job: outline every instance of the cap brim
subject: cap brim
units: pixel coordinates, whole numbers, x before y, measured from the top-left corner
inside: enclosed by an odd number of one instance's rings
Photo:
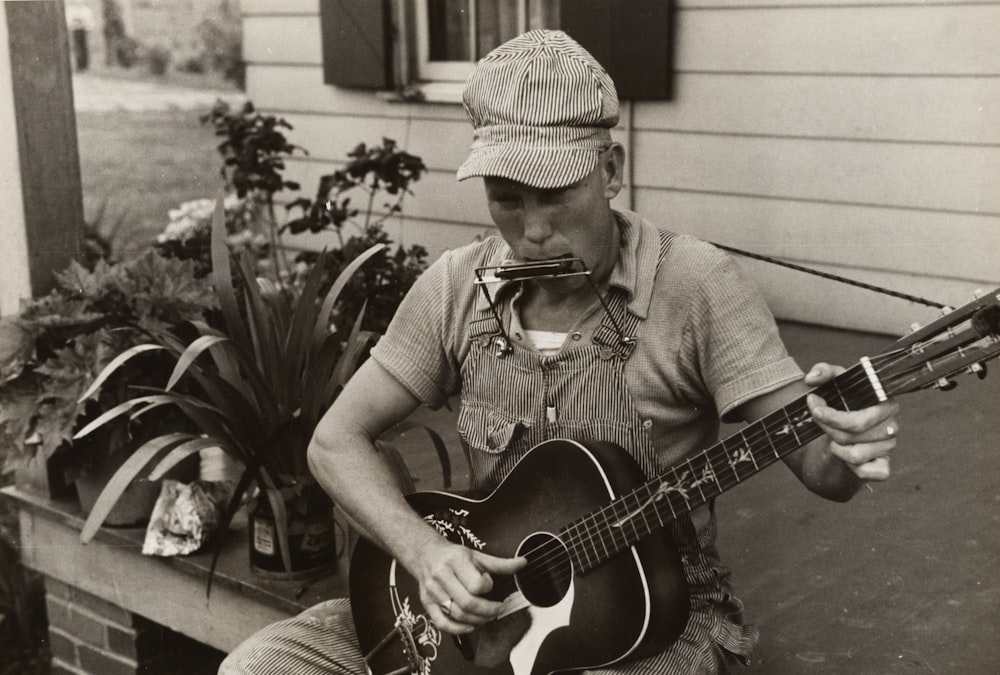
[[[538,189],[548,189],[565,187],[581,180],[596,166],[600,150],[596,148],[535,148],[519,146],[490,145],[486,147],[474,148],[467,159],[457,171],[458,181],[473,177],[496,177],[509,179]]]

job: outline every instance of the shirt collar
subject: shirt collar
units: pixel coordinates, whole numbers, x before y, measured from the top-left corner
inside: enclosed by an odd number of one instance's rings
[[[614,211],[620,232],[621,240],[618,262],[612,271],[609,281],[609,286],[619,288],[627,294],[629,311],[643,320],[647,317],[652,295],[655,274],[649,273],[656,270],[659,257],[659,246],[657,232],[634,211]]]

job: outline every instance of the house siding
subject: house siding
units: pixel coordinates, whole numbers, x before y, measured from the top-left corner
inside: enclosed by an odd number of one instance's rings
[[[625,103],[616,136],[630,152],[628,185],[615,204],[633,208],[669,229],[950,304],[963,303],[975,288],[993,288],[1000,278],[1000,2],[703,2],[679,3],[677,14],[674,101]],[[433,255],[471,240],[490,228],[479,181],[455,182],[454,172],[465,156],[472,135],[459,104],[393,102],[373,93],[323,85],[318,9],[316,0],[275,3],[242,1],[248,96],[263,110],[286,117],[295,127],[290,138],[311,153],[290,162],[288,172],[310,195],[319,176],[332,170],[358,142],[375,143],[388,136],[425,161],[429,169],[388,229],[400,243],[425,245]],[[779,318],[896,334],[916,320],[932,319],[936,311],[763,263],[743,260]],[[295,240],[315,247],[323,239]]]

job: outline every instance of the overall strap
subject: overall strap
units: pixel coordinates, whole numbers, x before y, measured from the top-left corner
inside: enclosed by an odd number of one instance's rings
[[[607,300],[605,317],[601,325],[595,333],[593,341],[605,350],[610,350],[623,360],[627,360],[635,348],[637,340],[637,329],[641,318],[628,310],[626,293],[620,289],[612,289]],[[665,230],[659,229],[659,253],[656,270],[658,275],[671,242],[676,235]]]
[[[492,301],[488,301],[481,307],[480,303],[485,299],[485,295],[476,299],[479,309],[475,312],[474,317],[469,323],[468,330],[469,340],[476,341],[486,337],[494,338],[498,337],[506,339],[502,324],[489,304],[496,303],[496,307],[501,308],[502,304],[496,302],[497,298],[496,294]],[[490,248],[484,252],[482,259],[485,264],[492,264],[504,242],[497,237]],[[487,286],[480,286],[476,294],[489,293]],[[502,312],[502,308],[497,311]]]

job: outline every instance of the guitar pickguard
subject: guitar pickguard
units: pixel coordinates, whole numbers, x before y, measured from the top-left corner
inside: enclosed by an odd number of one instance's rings
[[[573,587],[571,583],[569,590],[560,602],[551,607],[542,607],[530,606],[527,611],[530,617],[530,625],[527,631],[519,641],[510,651],[510,664],[514,675],[531,675],[539,652],[545,639],[556,629],[570,625],[574,596]]]

